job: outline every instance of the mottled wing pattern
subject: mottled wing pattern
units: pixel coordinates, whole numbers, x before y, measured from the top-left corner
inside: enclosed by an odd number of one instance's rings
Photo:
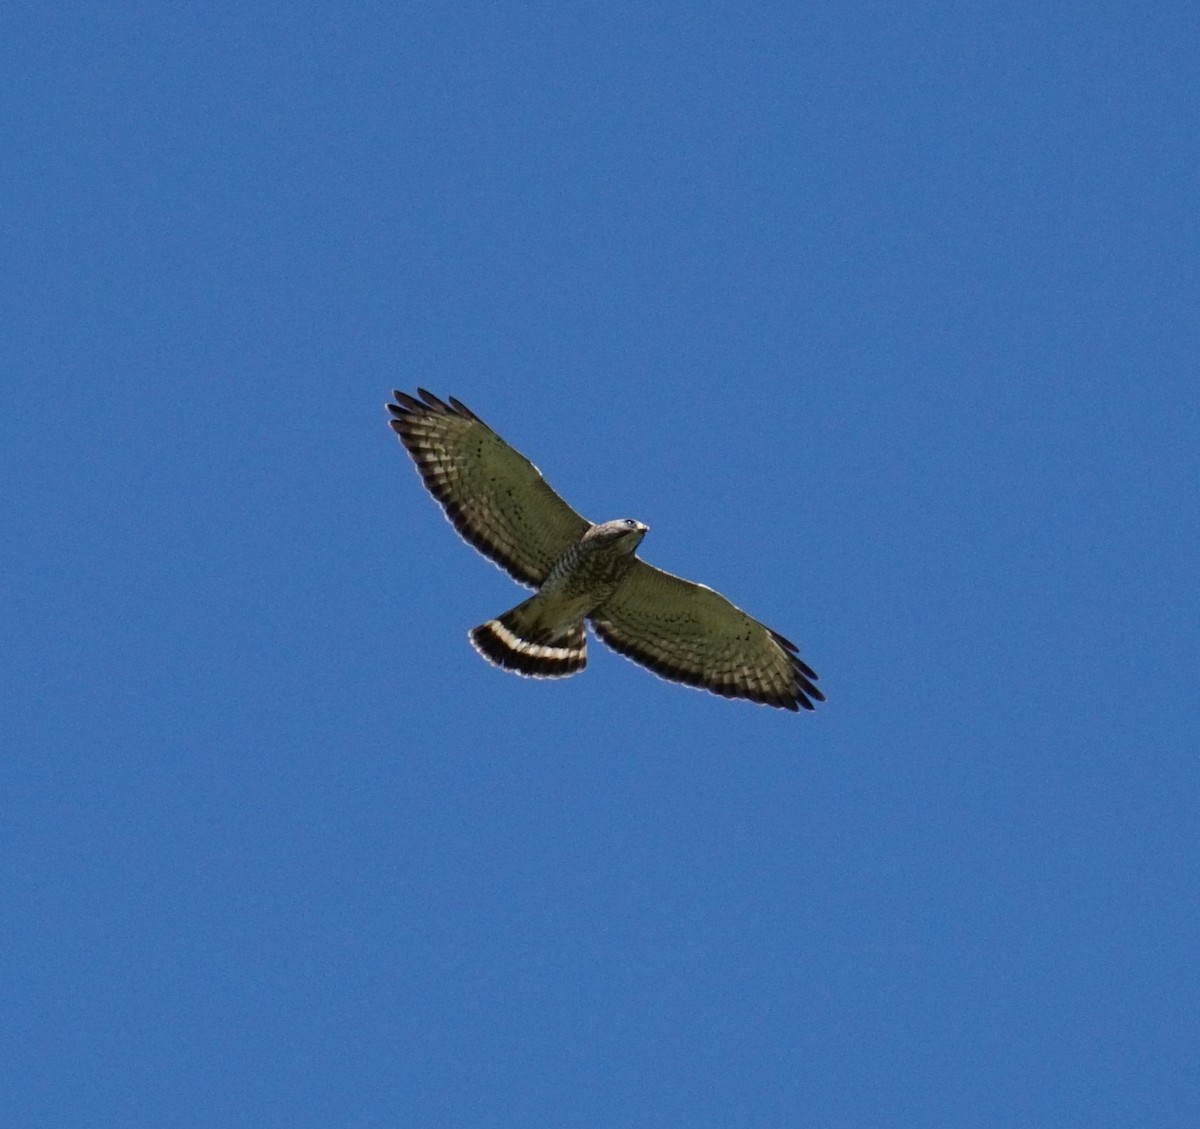
[[[555,560],[587,530],[590,524],[549,487],[536,466],[506,443],[461,402],[451,397],[447,403],[419,388],[420,400],[395,390],[395,402],[387,404],[392,417],[389,422],[412,457],[427,488],[439,502],[457,531],[470,543],[521,583],[534,587],[541,585]]]
[[[637,559],[615,593],[589,617],[597,636],[609,646],[665,678],[712,691],[725,697],[740,698],[793,710],[814,708],[813,702],[825,700],[814,684],[817,675],[799,659],[795,645],[755,620],[710,588],[674,576]]]

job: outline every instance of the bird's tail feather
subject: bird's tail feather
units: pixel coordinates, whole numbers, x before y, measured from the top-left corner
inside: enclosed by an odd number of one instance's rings
[[[583,670],[586,665],[586,630],[582,620],[550,632],[539,624],[537,600],[535,596],[507,612],[472,629],[469,634],[473,646],[488,661],[502,668],[522,675],[547,678],[569,676]]]

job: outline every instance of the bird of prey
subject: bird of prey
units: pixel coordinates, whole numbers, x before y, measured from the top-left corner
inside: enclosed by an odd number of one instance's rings
[[[412,458],[424,482],[460,535],[521,583],[537,590],[534,596],[470,631],[470,642],[485,659],[507,670],[532,677],[566,677],[586,667],[586,622],[608,646],[664,678],[716,693],[795,711],[825,699],[815,685],[817,676],[798,656],[797,647],[707,587],[658,570],[634,555],[649,526],[629,517],[593,525],[568,505],[546,482],[539,470],[457,399],[442,400],[421,388],[417,398],[397,390],[388,406],[390,425]]]

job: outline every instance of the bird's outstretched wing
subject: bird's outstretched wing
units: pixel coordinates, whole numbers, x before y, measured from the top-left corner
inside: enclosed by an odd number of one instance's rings
[[[635,560],[626,576],[610,598],[589,617],[597,636],[610,647],[663,677],[732,698],[741,698],[791,710],[814,709],[813,702],[825,699],[814,683],[818,676],[799,659],[796,646],[737,608],[717,592]]]
[[[418,389],[420,400],[397,390],[388,406],[390,424],[413,459],[424,482],[461,536],[522,584],[539,587],[557,558],[581,537],[590,525],[548,486],[537,467],[506,443],[461,402],[451,397],[447,403],[423,389]]]

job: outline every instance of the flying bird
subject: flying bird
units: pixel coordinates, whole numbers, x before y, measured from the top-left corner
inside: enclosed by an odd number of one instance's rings
[[[506,670],[533,677],[566,677],[586,667],[586,622],[605,644],[664,678],[716,693],[795,711],[825,699],[815,685],[818,676],[798,657],[798,648],[711,589],[652,567],[634,555],[649,527],[631,517],[594,524],[583,518],[548,485],[538,469],[457,399],[443,400],[420,388],[419,399],[397,390],[388,406],[389,423],[412,458],[425,484],[461,536],[521,583],[537,590],[534,596],[468,632],[473,646],[485,659]]]

